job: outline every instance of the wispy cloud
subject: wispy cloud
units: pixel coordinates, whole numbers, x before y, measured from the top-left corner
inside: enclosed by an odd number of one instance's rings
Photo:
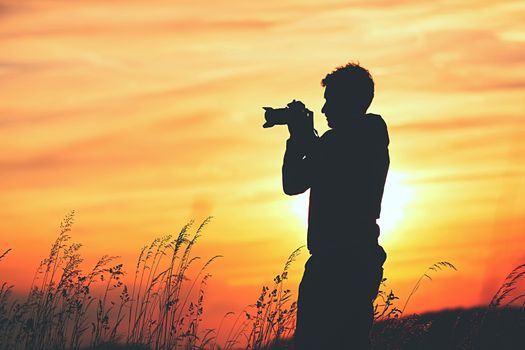
[[[443,120],[414,121],[407,123],[394,125],[390,129],[394,132],[403,133],[407,132],[420,133],[428,132],[428,130],[432,130],[434,132],[447,132],[468,129],[472,131],[473,129],[500,128],[504,129],[522,126],[523,120],[521,116],[498,115],[478,116],[473,116],[467,117],[459,114],[457,117],[449,117]]]

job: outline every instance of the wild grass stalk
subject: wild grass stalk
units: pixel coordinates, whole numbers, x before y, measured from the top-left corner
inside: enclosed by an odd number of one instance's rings
[[[102,258],[88,276],[81,273],[80,265],[83,261],[79,253],[81,245],[77,243],[70,243],[71,238],[69,234],[74,220],[74,211],[70,211],[61,223],[59,235],[52,245],[49,254],[40,264],[35,275],[26,300],[13,300],[8,308],[7,295],[3,290],[10,291],[11,289],[2,288],[3,303],[4,307],[1,311],[2,323],[0,331],[1,340],[0,349],[77,349],[82,342],[82,337],[87,328],[85,324],[88,317],[89,308],[93,301],[90,288],[97,278],[105,275],[113,268],[107,268],[112,258]]]
[[[303,247],[300,247],[292,252],[286,261],[282,272],[273,279],[273,287],[271,288],[264,286],[255,304],[249,305],[250,312],[244,310],[239,314],[228,335],[225,341],[225,350],[230,350],[240,343],[240,338],[244,336],[246,343],[246,349],[251,349],[256,350],[269,348],[270,346],[278,348],[285,339],[291,338],[295,327],[295,315],[297,306],[296,302],[292,300],[292,294],[290,290],[285,288],[284,284],[288,277],[288,272],[291,265],[296,259]],[[244,314],[245,318],[239,326],[238,324]]]
[[[203,264],[193,280],[188,279],[189,268],[201,258],[191,256],[192,249],[201,235],[203,228],[210,222],[209,217],[197,229],[192,237],[189,233],[193,221],[184,226],[177,236],[168,235],[153,241],[147,248],[142,250],[136,266],[128,322],[129,328],[126,340],[126,344],[142,344],[154,349],[201,348],[210,342],[211,331],[207,330],[199,338],[199,326],[202,319],[204,294],[206,282],[212,275],[205,273],[211,263],[221,256],[214,256]],[[196,298],[191,297],[196,293]],[[195,291],[196,286],[200,287]]]
[[[7,339],[9,335],[7,334],[11,327],[10,326],[11,316],[13,312],[12,307],[10,307],[10,299],[12,291],[13,286],[4,281],[0,281],[1,285],[0,290],[0,339]],[[11,250],[12,249],[7,249],[0,256],[0,261],[6,257]],[[0,348],[2,347],[0,344]]]
[[[412,297],[417,291],[421,285],[424,279],[432,280],[430,273],[445,269],[445,268],[449,268],[457,271],[455,266],[449,262],[445,261],[441,261],[433,264],[429,267],[427,269],[421,276],[416,283],[406,300],[400,312],[402,314],[403,314],[409,302]]]
[[[205,286],[211,275],[207,272],[208,266],[220,256],[213,257],[202,265],[193,279],[189,278],[189,267],[199,261],[199,257],[193,257],[190,252],[211,218],[206,219],[190,237],[191,222],[184,227],[176,237],[169,235],[156,239],[148,246],[141,250],[136,266],[131,290],[122,280],[125,273],[123,264],[114,262],[118,257],[104,255],[86,275],[81,268],[83,260],[80,254],[81,244],[71,242],[70,232],[74,221],[75,211],[70,211],[61,223],[58,236],[51,246],[49,254],[39,265],[26,298],[12,300],[12,287],[5,282],[0,285],[0,349],[62,350],[77,349],[87,345],[91,348],[100,348],[121,342],[150,349],[202,349],[213,340],[213,330],[200,331],[204,305]],[[9,253],[9,249],[0,254],[0,260],[4,259]]]
[[[382,289],[386,288],[386,277],[381,282],[380,289],[374,303],[374,324],[372,328],[371,336],[372,344],[375,349],[403,349],[404,345],[407,341],[417,339],[423,337],[430,327],[430,323],[420,322],[417,314],[405,316],[405,310],[410,300],[419,289],[425,279],[432,280],[431,273],[448,268],[457,270],[454,265],[446,261],[442,261],[433,264],[425,271],[417,281],[407,298],[402,308],[398,308],[395,304],[399,297],[396,296],[393,291],[387,292]],[[378,322],[383,323],[382,327],[377,327]]]
[[[501,306],[505,299],[508,299],[512,292],[516,291],[517,285],[520,280],[525,276],[525,264],[520,264],[511,271],[506,277],[502,284],[493,297],[489,305],[489,309],[494,309]],[[504,306],[509,306],[514,304],[518,300],[525,298],[525,293],[521,293],[508,301]],[[521,307],[525,307],[525,303],[522,303]]]
[[[9,249],[5,250],[1,255],[0,253],[0,262],[6,255],[7,257],[7,254],[13,249]]]
[[[477,310],[469,331],[469,335],[464,341],[465,347],[475,347],[480,346],[480,339],[486,337],[486,330],[492,327],[491,323],[497,322],[498,314],[505,309],[515,307],[518,301],[525,298],[525,293],[517,291],[519,282],[523,281],[525,274],[525,264],[520,264],[513,269],[506,277],[492,298],[487,308],[483,309]],[[525,301],[519,307],[522,313],[525,311]]]
[[[383,278],[381,281],[379,290],[374,303],[374,321],[380,321],[395,318],[397,319],[403,312],[394,305],[395,301],[400,299],[394,293],[392,289],[388,293],[380,288],[382,287],[386,287],[387,278]]]
[[[206,285],[211,275],[207,272],[211,264],[221,256],[215,256],[200,264],[200,257],[191,254],[210,218],[206,219],[192,234],[193,221],[184,225],[178,234],[157,238],[140,250],[130,287],[124,281],[125,267],[116,261],[119,257],[103,255],[86,274],[82,270],[81,244],[71,242],[70,232],[73,224],[75,211],[70,211],[61,223],[58,236],[51,246],[48,256],[42,260],[36,271],[27,297],[19,299],[13,298],[13,286],[0,280],[0,349],[63,350],[87,347],[94,349],[110,348],[119,344],[126,344],[128,348],[159,350],[193,349],[220,349],[218,339],[225,319],[234,313],[226,313],[217,331],[210,329],[200,330],[203,318]],[[297,303],[293,300],[291,291],[285,287],[290,266],[299,254],[302,246],[289,256],[281,273],[274,278],[272,287],[263,286],[256,302],[238,314],[225,339],[223,350],[232,350],[244,343],[247,350],[290,349],[288,340],[293,336]],[[399,299],[391,290],[387,292],[386,279],[382,280],[380,289],[374,304],[374,320],[387,322],[379,331],[374,324],[372,339],[376,349],[401,349],[412,341],[426,334],[432,322],[421,322],[417,315],[404,316],[407,305],[426,279],[432,280],[431,273],[446,269],[457,269],[450,262],[442,261],[430,266],[418,280],[401,308],[395,306]],[[509,273],[487,307],[473,322],[461,345],[466,348],[477,346],[488,314],[498,309],[519,304],[522,312],[525,312],[525,293],[518,292],[518,285],[525,277],[525,264],[521,264]],[[0,261],[8,257],[11,252],[9,248],[0,254]]]

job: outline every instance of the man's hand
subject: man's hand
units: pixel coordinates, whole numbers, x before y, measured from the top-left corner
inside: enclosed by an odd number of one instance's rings
[[[314,135],[313,112],[305,108],[294,112],[288,124],[287,123],[291,139],[306,140],[313,137]]]

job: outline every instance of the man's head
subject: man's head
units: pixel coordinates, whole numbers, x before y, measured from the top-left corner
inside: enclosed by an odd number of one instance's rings
[[[368,70],[362,67],[357,63],[349,63],[344,66],[338,67],[330,73],[321,81],[321,85],[325,88],[324,96],[326,101],[321,111],[327,116],[328,126],[332,128],[350,122],[354,118],[360,117],[365,114],[372,101],[374,94],[374,82]]]

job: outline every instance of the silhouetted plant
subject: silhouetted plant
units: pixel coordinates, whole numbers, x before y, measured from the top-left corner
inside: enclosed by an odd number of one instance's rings
[[[142,250],[137,263],[131,295],[128,287],[120,280],[125,273],[122,264],[112,264],[117,257],[104,255],[86,275],[82,273],[80,266],[83,261],[79,252],[82,244],[70,243],[70,234],[75,212],[71,211],[61,223],[59,235],[52,245],[49,254],[40,264],[33,279],[28,296],[25,300],[9,301],[12,288],[5,281],[0,288],[0,349],[77,349],[86,344],[91,348],[110,348],[120,342],[126,342],[130,348],[173,349],[184,347],[189,349],[202,348],[210,342],[212,333],[208,330],[199,338],[199,325],[202,319],[205,284],[211,275],[205,273],[207,266],[219,256],[213,257],[202,266],[193,280],[188,277],[188,268],[200,258],[191,256],[191,250],[210,218],[206,219],[191,236],[188,231],[193,223],[186,224],[176,238],[169,235],[156,239],[147,247]],[[128,324],[128,331],[120,331],[126,319]],[[0,261],[8,254],[7,250],[0,255]],[[101,286],[94,292],[95,283]]]
[[[388,280],[384,277],[381,281],[379,290],[375,300],[374,309],[374,320],[378,321],[388,319],[394,318],[398,318],[401,314],[401,310],[397,308],[394,304],[395,300],[400,299],[394,293],[391,289],[388,293],[380,288],[386,287],[386,283],[384,283]]]
[[[383,326],[378,329],[375,325],[372,329],[372,342],[375,349],[402,349],[407,342],[418,338],[422,338],[431,326],[431,322],[419,322],[419,318],[417,314],[402,317],[407,306],[410,300],[420,287],[424,279],[432,280],[429,272],[435,272],[447,268],[457,270],[454,265],[446,261],[442,261],[433,264],[423,273],[414,286],[401,309],[395,306],[395,301],[400,299],[391,291],[388,293],[380,289],[375,301],[374,312],[374,319],[377,323],[383,321]],[[381,282],[381,287],[386,287],[385,278]]]
[[[210,264],[221,256],[214,256],[199,267],[194,278],[189,278],[189,269],[201,259],[192,255],[192,251],[210,218],[206,219],[191,235],[192,222],[185,225],[177,235],[167,235],[156,239],[142,249],[138,258],[131,286],[124,284],[122,278],[125,274],[123,265],[114,261],[119,257],[104,255],[87,274],[83,273],[80,266],[83,262],[80,252],[81,244],[71,242],[70,233],[76,212],[72,211],[61,222],[59,235],[51,246],[49,254],[39,265],[26,298],[12,300],[12,286],[5,282],[0,285],[0,349],[78,349],[84,346],[94,349],[151,349],[160,350],[183,349],[221,349],[216,341],[222,327],[222,321],[217,331],[200,329],[204,311],[205,286],[211,275],[207,271]],[[231,350],[245,343],[247,349],[291,349],[297,304],[285,284],[290,266],[300,252],[302,247],[293,252],[286,261],[282,272],[275,277],[271,288],[264,286],[256,302],[238,314],[234,324],[229,330],[222,349]],[[415,344],[424,344],[424,338],[433,325],[431,319],[422,319],[417,315],[404,315],[406,307],[425,279],[432,280],[430,273],[449,268],[457,270],[450,262],[442,261],[430,266],[418,280],[400,310],[396,305],[399,299],[391,290],[387,292],[386,279],[382,280],[374,306],[374,318],[376,322],[372,330],[372,339],[375,350],[413,348]],[[465,349],[478,348],[487,336],[486,332],[497,320],[497,310],[519,303],[521,312],[525,311],[525,293],[519,293],[517,287],[525,275],[525,264],[521,264],[509,273],[485,310],[474,311],[468,330],[456,340],[457,346]],[[0,256],[0,262],[11,252],[8,248]],[[233,315],[230,311],[223,319]],[[458,315],[457,324],[462,320]]]
[[[128,317],[128,328],[126,343],[131,344],[144,344],[154,349],[175,349],[183,345],[188,348],[202,347],[209,343],[211,339],[212,332],[207,329],[202,337],[198,337],[199,328],[203,312],[204,288],[207,281],[211,275],[204,273],[209,265],[220,256],[214,256],[203,265],[187,289],[182,288],[188,280],[187,273],[190,266],[201,258],[191,256],[191,251],[200,236],[203,229],[211,218],[207,218],[199,227],[193,237],[189,237],[189,230],[193,222],[184,226],[177,236],[173,237],[169,235],[156,239],[148,246],[143,248],[137,262],[134,280],[131,292],[131,302]],[[196,301],[191,300],[191,294],[195,289],[199,282]]]
[[[525,274],[525,264],[521,264],[512,270],[506,277],[504,281],[498,290],[493,297],[489,305],[489,309],[494,309],[502,305],[502,302],[506,299],[508,299],[511,293],[515,291],[517,287],[517,283],[522,279]],[[505,305],[508,306],[513,304],[517,301],[521,299],[525,298],[525,292],[514,297],[508,301]],[[524,307],[525,305],[525,301],[521,306]]]
[[[224,349],[228,350],[239,344],[241,336],[246,342],[246,349],[262,349],[273,348],[278,349],[284,341],[292,337],[295,327],[295,315],[297,307],[297,302],[292,300],[292,295],[291,290],[285,288],[284,283],[288,276],[288,272],[291,265],[296,259],[303,247],[298,247],[288,258],[281,273],[276,276],[273,281],[274,283],[272,288],[264,286],[255,304],[249,305],[250,312],[244,310],[238,316],[230,331],[226,340]],[[244,314],[244,319],[242,323],[238,325],[239,320]],[[233,313],[228,313],[226,316]]]
[[[457,271],[456,267],[452,264],[446,261],[442,261],[440,262],[434,263],[434,264],[427,268],[427,270],[423,274],[418,280],[407,298],[403,307],[401,310],[401,314],[403,314],[411,298],[419,288],[425,278],[431,280],[433,279],[430,276],[430,272],[436,272],[445,268],[449,268],[454,270]]]
[[[59,235],[51,247],[49,255],[40,264],[33,279],[28,296],[24,301],[15,300],[2,314],[4,321],[0,333],[2,340],[0,347],[4,349],[61,349],[78,348],[84,333],[87,329],[88,310],[94,299],[91,295],[91,285],[106,274],[111,269],[106,266],[114,259],[110,257],[103,257],[88,275],[83,275],[79,267],[83,260],[79,255],[80,244],[70,242],[69,234],[74,220],[74,211],[71,211],[61,223]]]

